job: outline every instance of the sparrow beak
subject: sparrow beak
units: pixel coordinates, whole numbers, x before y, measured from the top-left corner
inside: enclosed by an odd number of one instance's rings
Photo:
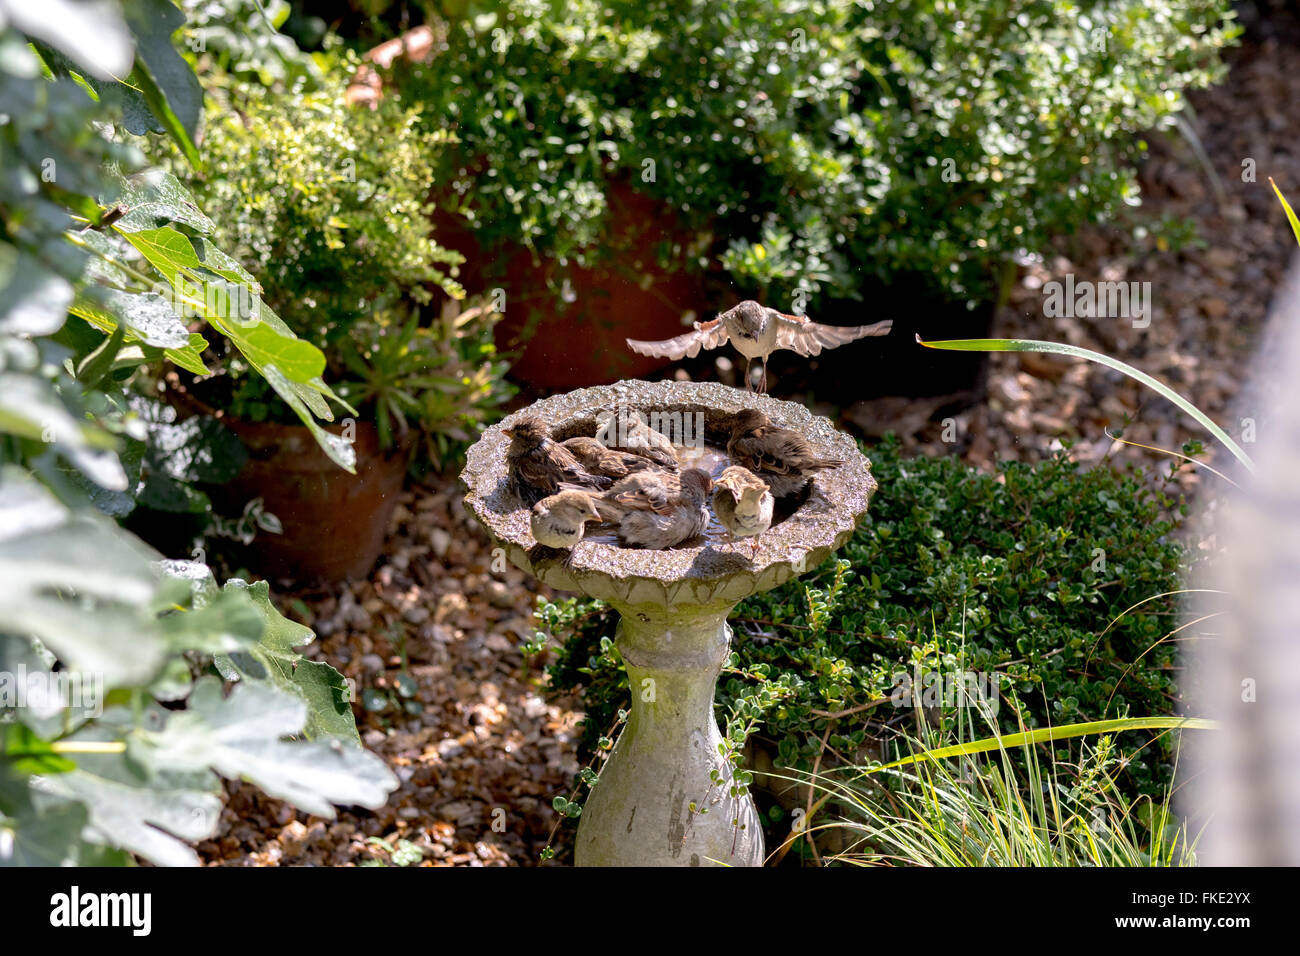
[[[502,433],[508,437],[514,438],[514,433],[513,428],[503,428]]]

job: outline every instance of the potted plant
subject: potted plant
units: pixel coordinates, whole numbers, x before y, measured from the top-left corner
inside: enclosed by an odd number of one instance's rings
[[[393,88],[425,106],[423,122],[454,133],[458,143],[437,158],[447,211],[462,218],[492,271],[480,283],[507,289],[509,299],[559,301],[539,316],[509,316],[510,328],[527,321],[552,340],[567,340],[566,297],[624,323],[629,311],[605,307],[590,270],[625,260],[608,240],[622,229],[620,190],[627,187],[646,200],[629,218],[658,220],[662,236],[636,245],[642,260],[653,247],[664,275],[710,279],[688,306],[700,311],[748,296],[845,325],[893,316],[898,329],[888,340],[829,353],[857,367],[866,355],[881,355],[873,374],[847,376],[857,392],[875,385],[915,394],[958,387],[914,343],[914,335],[981,335],[1016,252],[1039,250],[1085,223],[1105,220],[1137,202],[1134,163],[1143,150],[1142,131],[1171,124],[1184,89],[1206,85],[1222,73],[1217,52],[1236,36],[1224,0],[1122,0],[1103,9],[1035,5],[1013,0],[984,3],[772,4],[756,0],[722,0],[681,6],[645,3],[609,10],[593,4],[541,5],[470,15],[436,24],[415,43],[386,48]],[[659,307],[672,332],[681,329],[675,294]],[[589,321],[584,347],[603,342]],[[540,264],[535,272],[520,267],[520,256]]]
[[[433,176],[431,158],[446,145],[447,136],[418,129],[418,114],[393,97],[373,110],[350,110],[344,105],[342,84],[327,77],[320,89],[270,97],[248,87],[238,89],[239,112],[214,108],[209,116],[206,178],[193,184],[205,208],[219,210],[221,240],[237,259],[262,276],[266,299],[290,328],[322,349],[336,393],[360,412],[330,429],[355,441],[356,475],[335,468],[261,380],[244,375],[243,363],[233,353],[210,375],[177,381],[178,402],[190,408],[217,405],[250,454],[238,477],[212,494],[218,504],[237,513],[254,497],[279,519],[285,534],[259,534],[251,560],[267,575],[333,579],[365,574],[377,557],[407,469],[438,468],[459,442],[467,442],[507,394],[490,332],[499,316],[481,303],[462,308],[464,292],[454,275],[462,257],[430,236],[428,195]],[[435,291],[446,298],[441,308],[432,304]]]
[[[422,105],[421,120],[431,132],[451,133],[454,141],[435,158],[437,209],[434,218],[436,233],[470,260],[457,278],[470,290],[492,295],[504,310],[495,338],[500,349],[514,353],[513,376],[541,389],[566,389],[647,375],[663,363],[627,350],[626,337],[653,339],[679,334],[710,299],[701,271],[681,266],[707,249],[712,237],[643,185],[656,177],[653,163],[632,169],[620,166],[602,143],[580,157],[556,148],[571,122],[561,115],[566,91],[550,75],[561,49],[547,45],[527,52],[516,83],[494,84],[492,66],[478,46],[492,37],[441,23],[417,28],[370,51],[349,92],[354,102],[374,104],[393,94]],[[532,118],[522,123],[507,121],[499,131],[492,126],[506,100],[517,97]],[[587,63],[585,84],[599,89],[598,63]],[[557,170],[567,177],[563,183],[552,181]]]

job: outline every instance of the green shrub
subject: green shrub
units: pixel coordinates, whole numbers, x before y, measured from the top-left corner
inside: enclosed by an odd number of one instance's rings
[[[227,249],[246,265],[260,267],[268,301],[291,328],[327,347],[347,336],[353,323],[406,297],[422,303],[430,301],[431,285],[459,297],[460,290],[451,274],[461,255],[440,246],[428,233],[428,192],[433,179],[433,157],[446,145],[447,135],[417,131],[418,111],[404,108],[397,98],[385,99],[376,110],[352,109],[343,102],[343,87],[336,77],[319,91],[250,97],[247,114],[229,113],[216,104],[209,111],[205,151],[206,171],[196,190],[205,209],[211,210]]]
[[[429,198],[436,156],[445,149],[448,135],[419,130],[419,111],[406,108],[397,96],[384,99],[374,111],[344,104],[342,79],[354,65],[334,71],[320,90],[277,95],[242,85],[240,112],[211,109],[205,148],[209,163],[204,178],[193,183],[200,199],[218,223],[218,236],[237,259],[264,280],[266,298],[293,331],[322,348],[338,393],[379,425],[385,446],[410,426],[424,429],[428,454],[437,465],[452,445],[471,439],[478,427],[509,394],[490,334],[499,314],[483,307],[439,311],[431,306],[434,290],[459,301],[464,293],[454,277],[461,255],[440,245],[431,234]],[[248,377],[240,379],[227,406],[235,416],[256,422],[286,413],[260,379]],[[237,375],[243,370],[237,360],[226,368]]]
[[[320,72],[311,55],[300,50],[294,40],[279,31],[291,14],[289,0],[179,0],[187,20],[187,46],[226,73],[243,78],[255,78],[261,86],[270,87],[303,79],[316,83],[320,80]]]
[[[1204,86],[1222,75],[1219,51],[1237,35],[1224,0],[1125,0],[1104,4],[1058,0],[1009,0],[831,3],[809,0],[775,4],[763,0],[651,1],[614,7],[593,0],[501,6],[498,11],[451,21],[431,63],[403,68],[398,88],[425,105],[424,121],[455,131],[460,144],[438,158],[440,177],[487,249],[521,241],[554,259],[598,257],[609,182],[620,179],[671,204],[700,233],[703,250],[660,249],[664,261],[723,264],[741,291],[788,301],[797,290],[854,299],[868,283],[904,274],[934,276],[935,290],[958,298],[988,297],[998,266],[1019,249],[1043,249],[1050,239],[1138,203],[1133,164],[1146,147],[1137,134],[1172,122],[1186,88]]]
[[[889,439],[869,452],[881,488],[859,530],[839,554],[807,577],[744,601],[732,616],[733,653],[718,685],[719,723],[755,726],[755,740],[772,749],[777,766],[810,771],[829,721],[813,711],[833,714],[894,693],[896,673],[914,669],[1006,675],[998,719],[1007,730],[1016,730],[1013,713],[1020,708],[1029,727],[1114,717],[1179,713],[1174,667],[1176,646],[1162,639],[1173,630],[1178,582],[1188,554],[1173,536],[1181,506],[1150,486],[1140,472],[1120,473],[1106,467],[1083,470],[1061,455],[1034,466],[1011,462],[995,475],[974,470],[955,459],[903,459],[896,442]],[[549,671],[556,689],[584,686],[586,748],[614,724],[617,709],[628,706],[627,684],[612,643],[614,614],[597,602],[573,599],[539,609],[541,630],[567,639]],[[898,714],[890,705],[834,720],[826,744],[851,759],[865,759],[862,748],[883,732],[881,713]],[[1161,794],[1173,774],[1167,745],[1157,743],[1134,755],[1124,772],[1132,793]]]

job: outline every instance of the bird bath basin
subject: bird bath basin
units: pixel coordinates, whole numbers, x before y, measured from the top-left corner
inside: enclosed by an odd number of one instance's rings
[[[466,505],[511,562],[557,590],[581,592],[610,604],[620,615],[615,641],[627,670],[632,694],[630,716],[584,806],[577,837],[577,865],[762,865],[764,855],[762,828],[751,797],[731,798],[731,768],[718,749],[723,742],[714,714],[714,687],[731,645],[727,614],[745,597],[777,586],[819,564],[850,537],[876,488],[869,463],[851,438],[799,405],[713,383],[635,381],[574,391],[544,399],[488,429],[469,450],[461,478],[467,490]],[[598,433],[597,415],[623,408],[703,423],[706,446],[725,447],[728,421],[743,408],[757,408],[778,425],[798,430],[821,456],[842,459],[846,465],[818,473],[803,497],[778,508],[778,521],[756,541],[733,542],[713,534],[668,550],[627,549],[598,534],[577,544],[567,562],[552,556],[535,558],[528,508],[507,489],[505,457],[510,440],[502,431],[527,414],[542,418],[556,440]],[[684,461],[710,452],[697,446],[678,454]]]

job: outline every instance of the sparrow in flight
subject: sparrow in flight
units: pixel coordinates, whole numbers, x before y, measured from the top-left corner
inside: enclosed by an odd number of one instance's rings
[[[764,362],[760,390],[765,392],[767,360],[771,353],[780,349],[792,350],[803,356],[816,356],[824,349],[833,348],[864,337],[884,336],[892,329],[892,319],[865,326],[841,327],[815,323],[805,317],[785,314],[746,299],[710,322],[695,322],[693,331],[661,341],[626,340],[629,347],[639,354],[676,360],[697,355],[701,349],[715,349],[729,342],[747,359],[745,379],[749,388],[749,368],[755,358]]]
[[[843,460],[819,458],[805,438],[796,431],[776,426],[763,414],[753,409],[745,409],[737,414],[732,426],[732,434],[727,446],[727,454],[733,462],[746,468],[765,482],[775,497],[781,498],[797,494],[805,487],[815,472],[844,465]]]

